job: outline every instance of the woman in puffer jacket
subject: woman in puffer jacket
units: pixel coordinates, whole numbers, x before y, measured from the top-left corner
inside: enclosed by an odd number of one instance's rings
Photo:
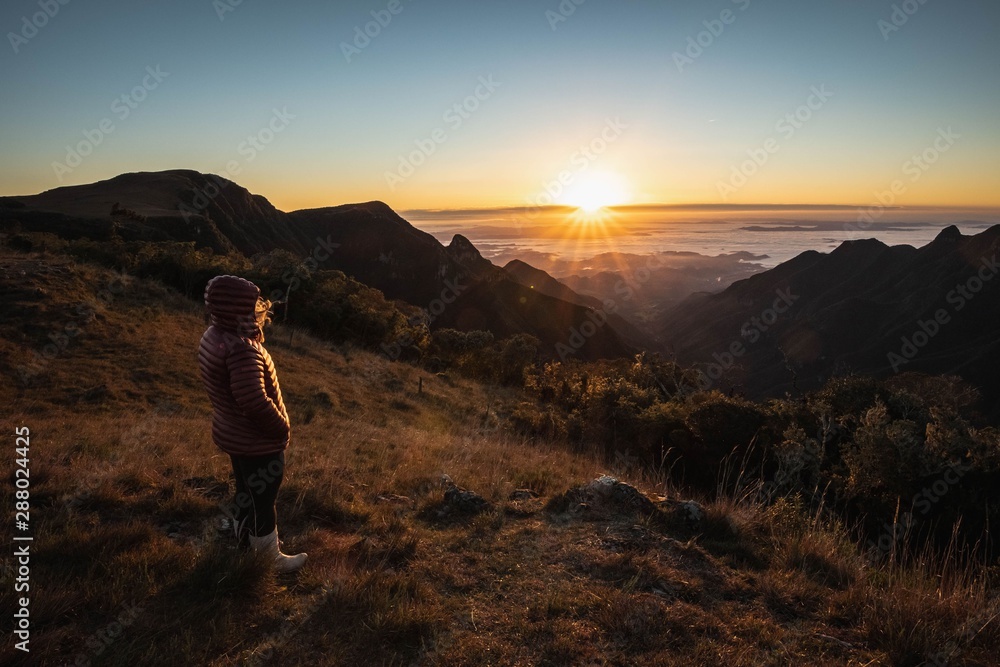
[[[277,533],[275,501],[284,473],[284,452],[289,442],[290,426],[271,356],[263,346],[263,327],[268,321],[270,302],[260,299],[260,289],[252,282],[235,276],[223,275],[208,281],[204,299],[212,321],[200,341],[198,359],[201,375],[213,407],[212,434],[214,443],[230,456],[235,477],[234,525],[239,541],[273,556],[277,571],[288,572],[298,570],[306,560],[306,553],[289,556],[281,552]]]

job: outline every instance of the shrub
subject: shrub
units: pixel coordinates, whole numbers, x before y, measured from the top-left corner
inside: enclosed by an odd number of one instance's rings
[[[687,463],[687,469],[695,474],[691,478],[703,484],[713,482],[720,464],[728,457],[742,460],[745,456],[752,470],[759,468],[763,461],[763,451],[772,439],[766,427],[768,422],[767,412],[758,404],[742,399],[725,396],[716,391],[695,396],[694,405],[686,419],[687,426],[697,439],[699,447],[693,452]]]

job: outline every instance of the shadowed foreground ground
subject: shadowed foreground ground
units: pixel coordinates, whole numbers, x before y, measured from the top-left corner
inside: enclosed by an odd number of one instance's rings
[[[635,485],[656,502],[685,495],[652,476],[613,466],[555,443],[528,443],[507,433],[496,409],[524,396],[422,371],[355,350],[337,348],[278,328],[267,343],[276,361],[294,425],[288,472],[279,501],[279,528],[290,550],[307,550],[311,557],[301,574],[276,577],[257,561],[230,549],[219,506],[233,494],[228,459],[210,443],[208,408],[196,372],[194,352],[204,326],[199,307],[154,284],[126,278],[85,317],[75,308],[115,283],[113,273],[55,258],[5,252],[0,259],[0,281],[11,302],[0,328],[0,366],[6,386],[19,386],[17,361],[72,321],[77,331],[52,358],[32,367],[31,382],[7,403],[12,424],[31,428],[31,655],[4,645],[4,664],[213,665],[707,665],[848,665],[991,664],[1000,650],[997,601],[984,574],[928,563],[920,569],[868,565],[841,528],[809,520],[788,502],[766,508],[733,501],[709,503],[701,521],[681,521],[668,503],[637,512],[624,505],[580,507],[577,496],[562,494],[606,472]],[[447,511],[441,475],[483,496],[490,504],[477,514]],[[12,568],[3,573],[2,608],[14,609]],[[14,503],[12,473],[2,491],[5,507]]]

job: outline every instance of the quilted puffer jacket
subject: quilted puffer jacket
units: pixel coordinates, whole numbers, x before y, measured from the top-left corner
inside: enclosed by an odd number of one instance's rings
[[[201,338],[198,359],[201,375],[213,407],[212,436],[216,445],[226,453],[247,456],[254,456],[277,453],[285,449],[289,441],[289,421],[272,359],[262,344],[263,337],[255,317],[260,290],[254,283],[235,276],[223,275],[209,280],[205,293],[205,301],[212,322]]]

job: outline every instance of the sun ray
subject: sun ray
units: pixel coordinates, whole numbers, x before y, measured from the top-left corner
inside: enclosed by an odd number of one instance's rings
[[[628,204],[632,201],[631,189],[626,179],[619,173],[599,170],[583,172],[573,180],[559,199],[561,203],[578,208],[585,213],[593,214],[605,208],[618,205]]]

